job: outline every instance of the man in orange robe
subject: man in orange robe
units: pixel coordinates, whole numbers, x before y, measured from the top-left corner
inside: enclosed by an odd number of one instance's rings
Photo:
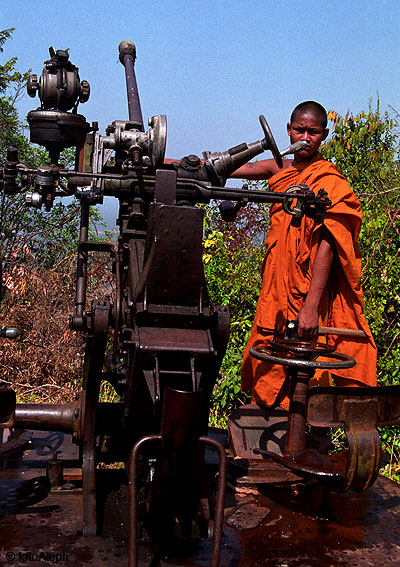
[[[335,370],[334,379],[338,386],[376,385],[376,347],[363,313],[364,302],[360,284],[361,258],[357,242],[362,218],[360,203],[345,179],[333,164],[323,159],[317,150],[328,135],[326,110],[311,100],[296,106],[287,127],[291,143],[304,139],[309,145],[294,156],[293,160],[285,160],[283,169],[279,170],[274,161],[270,160],[247,164],[235,172],[234,176],[255,179],[269,179],[269,191],[283,192],[292,185],[307,184],[316,194],[320,188],[325,189],[332,203],[328,208],[323,224],[317,224],[314,220],[304,217],[300,227],[291,226],[291,217],[284,212],[281,204],[272,204],[270,211],[270,227],[266,242],[267,248],[262,268],[262,285],[251,335],[244,353],[242,372],[242,390],[252,390],[252,401],[271,407],[278,404],[287,407],[288,386],[284,367],[259,361],[249,355],[250,348],[271,340],[275,325],[282,331],[287,319],[298,319],[299,336],[308,339],[316,336],[319,325],[365,331],[366,338],[355,339],[343,336],[329,335],[328,341],[337,351],[354,357],[357,364],[353,369]],[[322,384],[328,373],[321,371],[315,374]]]

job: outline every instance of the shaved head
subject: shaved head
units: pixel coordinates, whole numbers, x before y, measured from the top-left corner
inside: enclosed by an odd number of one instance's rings
[[[323,129],[327,128],[327,114],[325,108],[320,104],[314,101],[305,101],[296,106],[291,115],[290,120],[291,125],[298,116],[303,115],[310,114],[316,117],[320,122]]]

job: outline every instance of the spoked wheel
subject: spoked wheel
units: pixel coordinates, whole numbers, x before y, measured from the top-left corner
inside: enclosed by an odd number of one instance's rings
[[[341,481],[346,473],[342,460],[338,462],[336,458],[325,457],[313,450],[306,450],[306,431],[309,382],[314,374],[315,369],[341,369],[355,367],[355,361],[352,357],[334,351],[333,347],[324,343],[290,340],[273,341],[269,344],[259,345],[250,349],[250,355],[261,361],[288,367],[288,375],[291,381],[291,391],[288,421],[285,443],[284,456],[279,455],[270,451],[256,451],[300,475],[328,478],[334,482]],[[322,360],[316,359],[322,356]]]
[[[321,369],[340,369],[355,367],[355,360],[351,357],[342,353],[333,352],[333,348],[325,344],[317,343],[310,348],[306,342],[298,342],[291,344],[282,342],[280,343],[274,342],[269,345],[259,345],[250,349],[250,354],[255,358],[262,361],[285,366],[308,370]],[[325,357],[322,361],[315,360],[320,356]]]

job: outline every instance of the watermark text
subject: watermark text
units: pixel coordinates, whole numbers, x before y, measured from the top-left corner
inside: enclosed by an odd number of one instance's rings
[[[17,562],[21,563],[36,562],[41,562],[41,561],[49,563],[56,564],[68,562],[69,558],[69,554],[65,552],[59,552],[39,551],[35,552],[31,551],[20,551],[15,553],[11,551],[5,553],[6,560],[10,563]]]

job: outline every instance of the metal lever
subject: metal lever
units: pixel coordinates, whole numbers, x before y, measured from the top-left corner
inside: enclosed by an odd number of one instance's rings
[[[288,155],[293,154],[300,151],[304,149],[308,146],[308,142],[304,141],[299,141],[292,144],[287,148],[281,152],[280,153],[281,157]]]
[[[130,40],[124,40],[119,45],[119,58],[125,69],[128,102],[129,120],[134,123],[136,128],[140,131],[144,131],[142,114],[138,90],[134,68],[134,65],[136,57],[136,47]]]

